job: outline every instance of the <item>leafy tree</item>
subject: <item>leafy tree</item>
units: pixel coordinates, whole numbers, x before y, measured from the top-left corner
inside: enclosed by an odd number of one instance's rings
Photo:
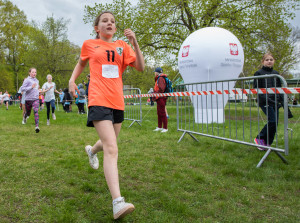
[[[292,30],[288,24],[288,20],[293,18],[295,9],[300,2],[296,0],[213,0],[208,1],[204,0],[138,0],[136,6],[124,0],[114,0],[112,4],[97,4],[93,7],[85,7],[85,22],[93,21],[100,11],[111,10],[115,15],[118,29],[117,38],[123,38],[122,32],[125,27],[131,27],[135,32],[144,55],[156,61],[168,61],[168,65],[175,65],[180,47],[184,40],[192,33],[200,28],[209,27],[221,27],[227,29],[237,36],[244,48],[245,56],[244,76],[252,75],[257,68],[264,53],[271,50],[277,59],[276,68],[281,72],[285,73],[298,61],[295,56],[293,43],[290,38]]]
[[[30,33],[28,36],[28,45],[26,57],[26,64],[30,64],[32,66],[37,68],[40,79],[41,82],[46,81],[46,75],[49,74],[53,75],[54,80],[59,88],[63,88],[68,86],[68,81],[74,68],[74,67],[78,60],[80,52],[80,48],[70,42],[67,38],[67,25],[69,21],[67,21],[62,18],[55,20],[53,16],[47,18],[45,22],[40,26],[33,22],[32,26],[30,29]]]
[[[5,92],[3,91],[8,90],[9,93],[12,93],[16,91],[14,84],[14,82],[13,78],[11,78],[13,74],[13,72],[9,70],[10,69],[3,65],[0,65],[0,72],[1,76],[0,81],[0,91]]]
[[[0,59],[1,63],[11,66],[11,68],[3,67],[4,71],[3,72],[10,75],[6,76],[10,81],[6,83],[10,83],[15,80],[16,85],[15,92],[19,85],[19,78],[17,81],[18,74],[22,68],[20,66],[23,62],[25,39],[27,32],[28,27],[27,20],[25,14],[9,1],[7,0],[0,0],[0,21],[1,19],[0,28]],[[12,67],[12,72],[10,71]]]

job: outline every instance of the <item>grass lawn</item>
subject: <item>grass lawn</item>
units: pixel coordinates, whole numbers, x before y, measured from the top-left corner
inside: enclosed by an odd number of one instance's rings
[[[293,127],[293,138],[290,142],[290,154],[287,158],[289,165],[285,165],[273,152],[259,169],[255,166],[264,154],[255,148],[200,136],[196,136],[198,143],[187,135],[180,143],[176,143],[182,134],[176,130],[176,106],[168,105],[169,121],[169,132],[164,134],[152,131],[157,125],[156,107],[143,106],[143,119],[142,126],[135,124],[128,128],[132,121],[125,121],[118,140],[119,150],[119,168],[121,192],[128,202],[132,202],[136,208],[134,213],[117,222],[263,222],[300,222],[300,147],[299,126],[296,122],[300,114],[300,110],[293,109],[294,117],[288,127]],[[34,120],[32,114],[25,126],[21,124],[21,112],[17,106],[10,106],[8,112],[3,105],[0,110],[0,222],[113,222],[111,199],[105,180],[102,167],[103,154],[99,153],[100,167],[97,171],[90,168],[84,149],[84,145],[96,143],[97,137],[95,129],[85,127],[87,116],[77,114],[77,109],[67,114],[61,110],[56,112],[57,121],[51,120],[51,126],[46,126],[46,110],[40,111],[40,133],[36,134],[34,130]]]

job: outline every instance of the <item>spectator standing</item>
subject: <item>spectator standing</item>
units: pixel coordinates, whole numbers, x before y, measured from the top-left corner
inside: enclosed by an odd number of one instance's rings
[[[283,100],[282,95],[278,94],[258,94],[258,100],[259,106],[263,112],[267,115],[267,122],[265,126],[261,130],[254,140],[257,145],[270,146],[273,142],[277,130],[279,114],[279,108],[283,105]],[[262,59],[262,68],[255,72],[254,76],[268,75],[275,74],[279,75],[279,72],[273,69],[275,61],[274,56],[270,53],[266,53]],[[254,79],[254,88],[271,88],[276,87],[280,88],[282,86],[279,78],[265,78],[261,79]],[[258,146],[257,148],[260,150],[266,150]]]
[[[158,127],[152,131],[160,131],[163,133],[167,132],[168,130],[168,126],[167,128],[168,122],[166,111],[166,105],[167,97],[165,96],[162,97],[157,97],[153,100],[155,100],[157,104]],[[158,67],[155,70],[155,80],[154,93],[164,93],[166,88],[166,82],[164,78],[168,76],[165,74],[163,74],[162,68]]]
[[[79,92],[77,100],[78,100],[77,102],[79,114],[85,114],[85,110],[84,108],[86,101],[86,94],[85,96],[86,91],[84,89],[82,84],[79,84],[78,86],[78,90]]]

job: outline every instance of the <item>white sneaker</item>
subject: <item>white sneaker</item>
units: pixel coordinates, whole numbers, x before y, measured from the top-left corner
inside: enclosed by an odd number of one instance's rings
[[[38,126],[36,127],[35,128],[35,132],[38,133],[40,132],[40,130]]]
[[[152,131],[159,131],[163,130],[163,128],[159,128],[157,126],[155,130]]]
[[[163,133],[168,132],[168,129],[164,129],[160,132]]]
[[[135,208],[133,204],[129,203],[125,203],[124,196],[120,201],[114,202],[113,203],[113,211],[114,219],[119,219],[124,217],[128,214],[129,214],[135,210]]]
[[[52,119],[55,120],[56,120],[56,117],[54,113],[52,113]]]
[[[89,162],[91,167],[94,169],[98,169],[99,167],[99,162],[97,156],[97,154],[93,154],[92,156],[91,148],[92,150],[92,146],[88,145],[85,148],[85,150],[89,158]]]
[[[47,120],[47,124],[49,127],[50,124],[50,120],[48,118]]]
[[[23,116],[22,124],[26,124],[26,120],[27,121]]]

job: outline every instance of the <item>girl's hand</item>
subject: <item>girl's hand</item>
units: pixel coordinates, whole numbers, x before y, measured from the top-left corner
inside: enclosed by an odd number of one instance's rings
[[[75,82],[73,82],[69,81],[69,91],[72,95],[73,97],[77,98],[78,97],[75,92],[75,91],[79,92],[77,85],[76,86]]]
[[[125,29],[124,32],[124,34],[128,39],[131,44],[134,45],[134,41],[136,41],[136,37],[134,32],[130,29]]]
[[[37,85],[37,83],[35,83],[32,85],[32,89],[36,87]]]

